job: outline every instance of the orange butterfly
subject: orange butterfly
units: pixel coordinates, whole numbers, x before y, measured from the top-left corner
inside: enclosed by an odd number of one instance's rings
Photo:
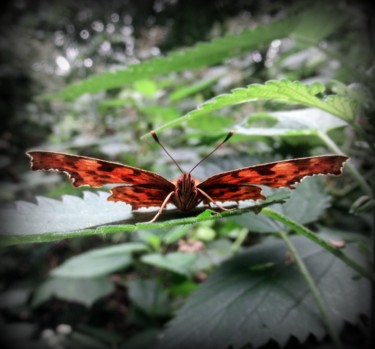
[[[213,203],[221,209],[227,210],[217,202],[265,199],[261,192],[262,188],[257,185],[263,185],[274,188],[284,187],[293,188],[293,184],[300,182],[304,177],[321,174],[326,175],[341,175],[343,165],[349,157],[340,155],[329,155],[308,157],[274,162],[232,170],[214,175],[201,182],[192,177],[191,172],[203,161],[229,139],[233,134],[232,130],[227,136],[215,149],[204,158],[189,172],[184,172],[167,151],[160,142],[154,131],[150,132],[155,140],[166,152],[176,164],[182,174],[174,181],[170,181],[153,172],[113,162],[87,157],[47,151],[30,151],[26,153],[32,160],[32,170],[53,170],[67,173],[76,187],[84,185],[95,187],[100,187],[107,184],[123,184],[123,185],[112,188],[108,201],[122,201],[131,205],[133,210],[145,207],[161,207],[150,222],[155,221],[167,204],[171,203],[182,211],[189,211],[193,209],[200,203],[208,204]]]

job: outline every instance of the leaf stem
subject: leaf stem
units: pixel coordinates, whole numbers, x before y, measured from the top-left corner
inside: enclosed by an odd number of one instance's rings
[[[335,347],[340,349],[342,348],[342,344],[338,335],[333,325],[329,316],[328,310],[320,292],[318,288],[306,266],[286,232],[280,230],[279,234],[285,243],[293,257],[297,265],[299,270],[304,278],[316,303],[321,315],[321,317],[332,340],[335,345]]]
[[[371,187],[366,181],[364,178],[357,170],[349,161],[345,165],[347,169],[350,173],[352,177],[353,177],[364,192],[371,197],[373,197],[373,191]],[[333,140],[325,133],[320,131],[316,131],[317,136],[321,139],[330,150],[337,154],[344,155],[345,155]]]
[[[375,280],[375,275],[366,269],[342,252],[342,250],[336,248],[307,228],[286,216],[280,213],[269,208],[263,208],[261,213],[267,216],[280,222],[289,227],[298,234],[306,237],[320,246],[341,260],[350,267],[356,271],[363,276],[373,281]]]
[[[238,234],[236,239],[231,246],[231,252],[235,253],[238,252],[238,251],[246,238],[248,234],[248,229],[241,229]]]

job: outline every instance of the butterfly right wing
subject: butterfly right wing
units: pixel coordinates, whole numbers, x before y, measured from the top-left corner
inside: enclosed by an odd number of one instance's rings
[[[251,200],[256,200],[260,199],[264,200],[266,197],[261,194],[262,188],[257,186],[249,185],[240,185],[222,184],[217,186],[213,185],[213,186],[198,185],[198,188],[204,191],[214,202],[218,201],[222,202],[229,201],[239,201],[253,199]],[[208,203],[207,199],[203,199],[204,202]]]
[[[319,175],[341,175],[343,165],[349,158],[341,155],[324,155],[322,156],[317,156],[279,161],[237,169],[231,171],[223,172],[213,176],[198,184],[197,188],[201,189],[215,201],[238,201],[251,199],[254,200],[266,198],[261,193],[261,188],[256,185],[263,185],[274,188],[287,187],[293,189],[295,183],[299,183],[302,179],[308,176]]]

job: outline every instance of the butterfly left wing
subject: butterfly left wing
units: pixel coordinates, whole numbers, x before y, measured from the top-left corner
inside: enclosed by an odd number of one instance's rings
[[[106,184],[120,184],[139,185],[150,184],[172,190],[174,187],[173,183],[161,176],[153,172],[117,163],[94,158],[55,152],[41,151],[30,151],[26,153],[32,160],[32,170],[52,170],[68,174],[72,181],[74,186],[78,186],[87,185],[93,187],[100,187]]]
[[[121,186],[115,187],[111,189],[111,194],[107,200],[110,201],[121,201],[131,205],[134,210],[144,207],[161,207],[169,193],[163,189],[155,188],[145,185],[139,185],[135,186]]]
[[[122,201],[131,205],[134,210],[141,207],[159,206],[163,203],[166,197],[175,190],[175,185],[163,177],[153,172],[113,162],[106,161],[94,158],[54,152],[40,151],[31,151],[26,154],[32,159],[32,170],[52,170],[68,174],[74,186],[80,186],[85,185],[93,187],[100,187],[107,184],[125,184],[128,186],[120,186],[112,189],[112,195],[107,199],[111,201]]]
[[[325,156],[317,156],[280,161],[233,170],[215,175],[198,184],[197,188],[201,189],[215,201],[236,201],[252,199],[264,199],[260,188],[255,186],[253,185],[263,185],[275,188],[283,187],[294,188],[293,184],[298,183],[307,176],[320,175],[341,175],[343,165],[348,159],[348,157],[339,155],[327,155]],[[259,188],[259,190],[255,190],[254,188]]]

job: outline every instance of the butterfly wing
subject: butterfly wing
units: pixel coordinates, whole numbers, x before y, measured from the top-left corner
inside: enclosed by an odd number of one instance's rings
[[[294,188],[293,184],[300,182],[305,176],[322,175],[338,175],[342,173],[342,168],[344,163],[349,157],[338,155],[327,155],[325,156],[317,156],[280,161],[238,169],[218,174],[210,177],[198,185],[198,187],[216,201],[235,201],[251,199],[265,199],[260,190],[254,190],[254,185],[263,185],[275,188],[283,187]]]
[[[265,197],[261,193],[262,189],[259,187],[251,185],[234,185],[222,184],[209,186],[201,185],[202,183],[197,186],[201,189],[211,198],[215,201],[238,201],[252,199],[252,200],[265,199]],[[208,202],[208,201],[204,199],[204,202]]]
[[[161,207],[166,197],[172,190],[168,192],[164,189],[156,188],[145,185],[138,185],[136,186],[120,186],[112,188],[111,191],[112,195],[108,197],[108,201],[122,201],[127,203],[131,205],[133,209],[138,209],[144,207]]]
[[[51,170],[67,173],[75,187],[86,185],[93,187],[100,187],[107,184],[124,184],[128,185],[112,189],[112,195],[107,199],[113,201],[123,201],[132,205],[133,208],[145,207],[154,206],[159,206],[167,195],[175,189],[175,185],[171,182],[156,173],[121,164],[88,157],[67,154],[54,152],[40,151],[31,151],[26,154],[32,159],[32,170]]]

